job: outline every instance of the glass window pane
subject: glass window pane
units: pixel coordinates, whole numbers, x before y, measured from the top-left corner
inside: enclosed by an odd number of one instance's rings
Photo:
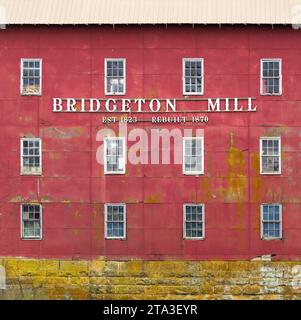
[[[107,206],[107,233],[108,237],[123,237],[124,235],[124,222],[125,218],[124,214],[125,214],[124,206],[120,205],[109,205],[111,206]]]
[[[184,233],[188,238],[201,237],[202,237],[203,232],[202,213],[202,206],[200,205],[186,205],[185,207],[184,205],[185,212],[184,216],[185,220],[185,224],[184,225],[185,229]]]
[[[263,216],[262,226],[263,230],[263,236],[267,238],[279,238],[280,236],[280,206],[278,205],[264,205],[262,206]]]
[[[201,93],[202,89],[201,80],[202,82],[202,62],[193,60],[189,61],[186,60],[185,63],[184,77],[185,85],[185,92],[188,93]]]

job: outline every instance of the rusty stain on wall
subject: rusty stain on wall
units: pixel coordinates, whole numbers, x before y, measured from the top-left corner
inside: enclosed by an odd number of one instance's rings
[[[145,199],[145,203],[160,203],[161,196],[160,193],[156,193],[154,194],[146,195]]]

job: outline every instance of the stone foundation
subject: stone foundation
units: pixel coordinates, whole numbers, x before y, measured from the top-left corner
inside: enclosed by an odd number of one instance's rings
[[[0,299],[301,299],[301,262],[293,261],[251,261],[144,261],[140,260],[124,261],[107,261],[100,259],[90,261],[82,260],[71,260],[11,258],[0,258],[0,265],[4,266],[6,275],[6,289],[0,289]]]

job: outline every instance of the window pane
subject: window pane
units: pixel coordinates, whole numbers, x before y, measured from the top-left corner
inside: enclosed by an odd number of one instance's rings
[[[39,168],[40,166],[40,141],[38,140],[23,140],[22,147],[22,152],[23,156],[22,163],[26,170],[32,168]],[[29,174],[33,172],[33,173],[38,171],[27,171],[23,173],[27,173]]]
[[[203,218],[202,214],[203,210],[202,205],[188,205],[184,206],[185,213],[184,211],[184,217],[185,221],[184,226],[185,230],[184,231],[185,236],[189,238],[200,237],[204,236],[203,235],[203,225],[202,218]]]
[[[262,172],[265,173],[274,173],[272,172],[278,173],[280,170],[280,147],[279,140],[277,139],[270,139],[268,140],[262,140],[261,160],[262,162]]]
[[[280,238],[280,210],[280,206],[278,205],[263,205],[262,208],[263,217],[262,225],[262,229],[263,237],[266,238]]]
[[[193,60],[189,61],[190,60],[184,62],[185,67],[184,72],[185,93],[202,93],[202,61],[197,61]]]
[[[106,210],[107,214],[107,236],[116,238],[120,237],[124,237],[125,217],[125,213],[124,206],[122,205],[108,205]]]
[[[264,61],[262,64],[262,77],[261,82],[262,80],[262,86],[263,94],[271,94],[271,95],[280,93],[280,75],[281,77],[280,70],[280,62],[278,61]]]
[[[184,169],[186,173],[201,173],[202,171],[202,142],[198,139],[192,138],[190,139],[185,139],[184,142]]]
[[[22,231],[23,237],[34,238],[39,238],[41,235],[41,226],[40,205],[22,205],[22,226],[23,230]]]
[[[40,61],[36,60],[34,61],[25,61],[24,60],[22,68],[23,67],[22,73],[23,77],[22,82],[23,85],[22,90],[22,94],[39,94],[40,92],[40,85],[41,81],[40,80],[41,72],[40,68],[41,66]]]
[[[124,141],[120,139],[108,139],[107,141],[106,139],[106,144],[107,148],[105,152],[106,156],[106,171],[110,173],[111,172],[123,172],[125,168],[125,158],[124,145]]]
[[[107,74],[106,80],[107,84],[106,89],[107,93],[113,93],[111,94],[118,93],[123,93],[124,91],[124,62],[121,60],[117,61],[113,60],[114,61],[107,61],[106,68],[106,76]]]

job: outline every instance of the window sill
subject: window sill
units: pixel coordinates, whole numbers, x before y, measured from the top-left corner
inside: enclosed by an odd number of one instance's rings
[[[184,175],[191,176],[199,176],[204,175],[204,172],[195,172],[191,173],[187,172],[183,172]]]
[[[21,96],[42,96],[42,93],[21,93]]]
[[[124,92],[122,93],[105,93],[105,96],[124,96],[127,94]]]
[[[125,172],[105,172],[104,175],[124,175],[127,173]]]
[[[183,93],[183,96],[186,97],[187,95],[187,98],[193,96],[203,96],[204,94],[204,92],[200,93]]]
[[[24,171],[20,172],[20,175],[23,176],[41,176],[42,174],[42,172],[31,172]]]
[[[276,175],[277,176],[281,175],[281,172],[260,172],[260,175],[268,175],[268,176],[272,175]]]
[[[276,96],[277,97],[282,96],[282,93],[276,94],[264,94],[262,93],[259,95],[264,96]]]

